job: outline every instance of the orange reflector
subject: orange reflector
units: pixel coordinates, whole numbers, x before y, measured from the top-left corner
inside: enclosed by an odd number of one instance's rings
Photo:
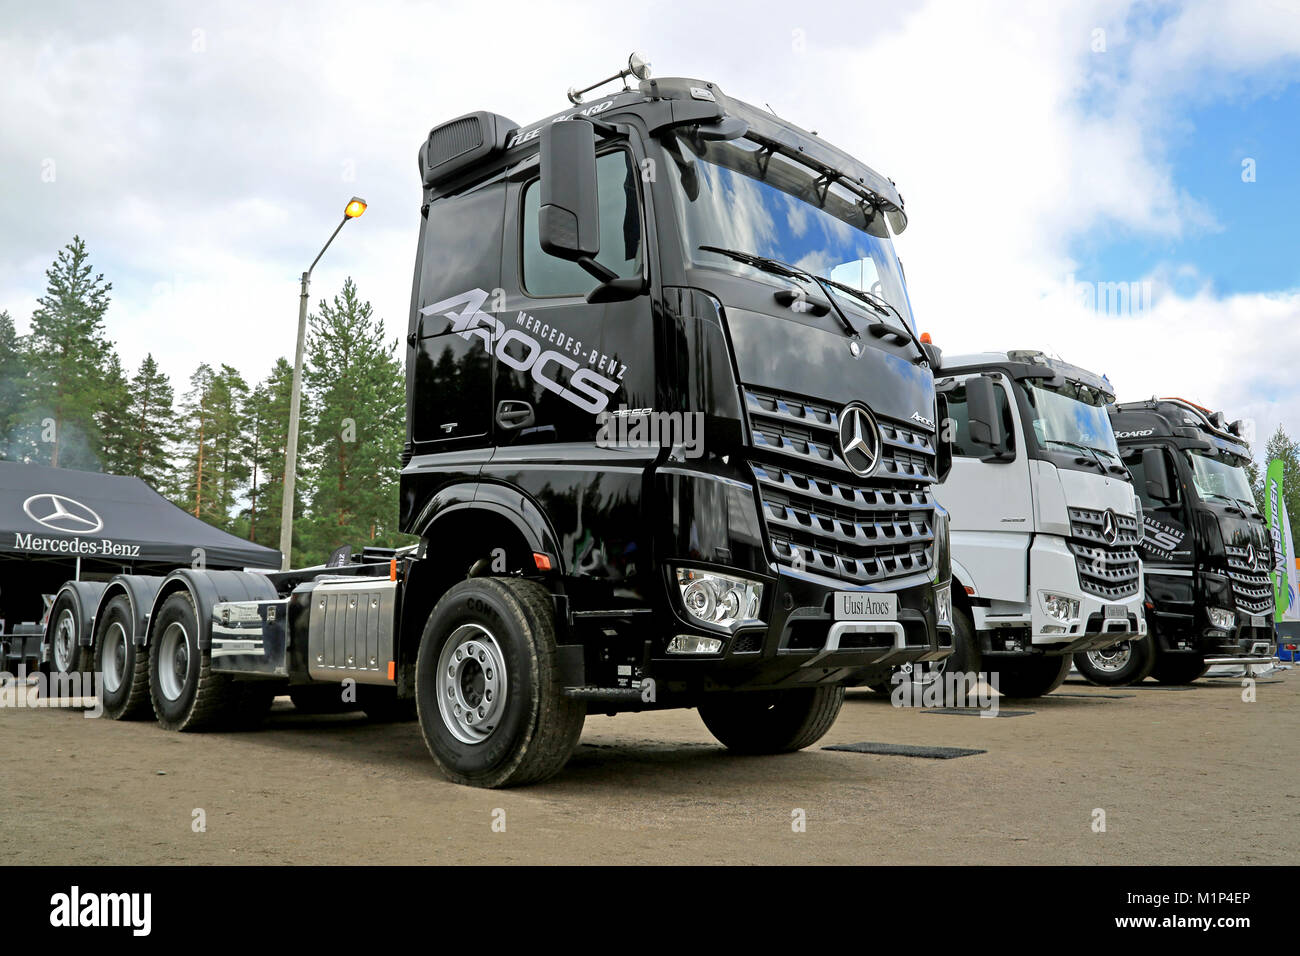
[[[543,571],[548,571],[552,569],[552,564],[549,556],[543,553],[535,553],[533,555],[535,563],[537,569]]]
[[[390,580],[396,581],[397,576],[397,562],[395,558],[390,559]]]
[[[395,661],[389,661],[387,668],[387,676],[389,680],[395,680]]]
[[[932,339],[930,333],[926,332],[923,332],[920,337],[920,341],[925,344],[932,344]]]
[[[965,593],[969,596],[973,596],[975,593],[973,586],[964,586]]]

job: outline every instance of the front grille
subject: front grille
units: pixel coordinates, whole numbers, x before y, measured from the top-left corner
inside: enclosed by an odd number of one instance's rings
[[[1229,573],[1237,608],[1251,614],[1271,614],[1274,608],[1274,594],[1271,580],[1266,570],[1252,569],[1247,556],[1247,547],[1225,546],[1228,564]]]
[[[839,411],[826,405],[769,392],[747,391],[745,400],[756,454],[751,463],[758,486],[762,513],[775,559],[784,565],[862,584],[930,570],[934,557],[934,499],[929,487],[936,479],[935,443],[929,435],[895,422],[880,420],[880,460],[872,476],[863,480],[851,471],[838,453]]]
[[[1074,555],[1081,588],[1084,592],[1106,600],[1124,599],[1138,593],[1141,583],[1140,566],[1137,548],[1140,541],[1137,518],[1110,513],[1115,525],[1115,540],[1110,542],[1105,532],[1107,512],[1085,509],[1070,508],[1069,513],[1072,534],[1066,545]]]

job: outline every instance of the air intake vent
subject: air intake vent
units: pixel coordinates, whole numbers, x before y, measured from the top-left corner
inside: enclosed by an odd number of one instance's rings
[[[504,150],[507,139],[519,126],[506,118],[493,113],[479,111],[455,119],[433,128],[419,152],[419,167],[424,185],[431,186],[446,181],[497,152]]]

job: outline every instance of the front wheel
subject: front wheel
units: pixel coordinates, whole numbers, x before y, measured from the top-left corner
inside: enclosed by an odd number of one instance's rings
[[[1072,657],[1066,653],[1058,656],[1039,655],[1010,659],[1000,666],[998,690],[1004,697],[1025,699],[1044,696],[1059,687],[1068,674]]]
[[[739,692],[720,694],[699,704],[700,717],[715,738],[730,750],[744,754],[773,754],[797,751],[813,744],[830,729],[838,715],[844,699],[844,689],[841,685],[787,690]]]
[[[554,607],[550,596],[540,584],[517,578],[478,577],[459,582],[443,595],[427,619],[416,662],[416,705],[422,735],[438,768],[453,782],[480,787],[501,787],[540,782],[552,776],[564,766],[579,740],[586,713],[585,703],[565,697],[558,661]]]
[[[1195,653],[1163,653],[1157,659],[1151,673],[1159,683],[1169,685],[1184,685],[1193,683],[1207,672],[1209,666],[1205,663],[1203,655]]]
[[[1155,661],[1150,637],[1120,643],[1107,648],[1076,653],[1073,657],[1074,663],[1082,676],[1092,684],[1102,686],[1118,686],[1140,682],[1150,674]]]

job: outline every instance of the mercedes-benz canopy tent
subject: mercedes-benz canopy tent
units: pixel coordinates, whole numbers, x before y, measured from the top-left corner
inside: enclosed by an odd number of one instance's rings
[[[213,569],[280,569],[281,552],[246,541],[209,525],[171,503],[137,478],[0,461],[0,618],[10,626],[24,622],[39,622],[44,612],[43,594],[54,594],[64,582],[77,577],[104,580],[121,572],[163,574],[176,567],[202,566]]]

